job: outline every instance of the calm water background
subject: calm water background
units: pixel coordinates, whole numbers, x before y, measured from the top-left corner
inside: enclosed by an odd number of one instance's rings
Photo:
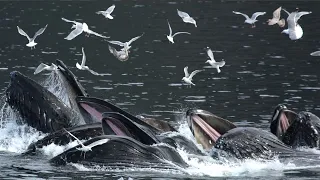
[[[9,73],[14,70],[19,71],[37,80],[44,80],[44,75],[33,76],[34,69],[42,62],[49,64],[58,59],[63,60],[78,77],[90,95],[108,100],[134,114],[140,114],[170,121],[177,125],[177,116],[182,114],[187,108],[199,108],[207,110],[243,126],[252,126],[267,129],[274,107],[280,103],[286,103],[289,108],[297,111],[308,110],[319,116],[320,107],[317,101],[320,97],[319,72],[319,57],[311,57],[310,53],[320,48],[320,27],[319,12],[320,2],[288,2],[277,2],[193,1],[136,0],[138,1],[50,1],[0,2],[0,35],[1,39],[0,54],[0,86],[3,92],[9,81]],[[53,169],[43,160],[37,160],[32,164],[28,159],[26,164],[19,158],[5,152],[0,154],[2,168],[0,177],[33,178],[91,177],[92,173],[69,173],[64,169]],[[107,36],[112,40],[126,41],[145,32],[144,36],[132,44],[130,59],[126,62],[120,62],[109,53],[107,41],[94,36],[86,37],[83,34],[71,41],[64,40],[70,31],[71,24],[63,22],[60,17],[87,23],[92,30]],[[297,7],[304,11],[313,11],[299,20],[304,32],[302,39],[295,41],[290,40],[287,35],[281,34],[282,29],[277,26],[268,26],[266,22],[272,16],[272,12],[280,6],[291,12]],[[27,39],[17,33],[17,25],[31,36],[40,28],[48,24],[46,31],[35,40],[38,44],[34,50],[25,46]],[[224,59],[226,63],[219,75],[215,69],[207,68],[205,62],[208,58],[205,50],[207,46],[212,48],[216,61]],[[233,10],[251,14],[257,11],[267,11],[266,15],[259,17],[255,28],[243,23],[244,17],[232,13]],[[83,46],[87,57],[87,65],[99,73],[109,73],[110,75],[101,77],[92,75],[86,71],[81,71],[75,68],[76,62],[80,62],[82,57],[81,52]],[[198,69],[205,69],[205,71],[196,75],[194,79],[195,87],[189,88],[181,82],[184,66],[189,66],[189,72]],[[166,38],[168,31],[167,18],[170,22],[173,32],[188,31],[192,35],[179,35],[175,37],[175,44],[170,44]],[[101,15],[94,14],[97,10],[104,10],[113,4],[117,5],[113,14],[115,20],[107,20]],[[183,22],[177,14],[176,9],[188,12],[197,22],[198,27]],[[300,171],[297,175],[283,174],[288,178],[313,177],[318,176],[318,169],[314,169],[311,174],[308,170]],[[92,177],[114,177],[96,171]]]

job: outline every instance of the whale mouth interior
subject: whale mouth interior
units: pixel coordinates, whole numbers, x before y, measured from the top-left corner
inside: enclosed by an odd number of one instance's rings
[[[221,135],[222,134],[217,131],[219,130],[217,130],[212,127],[201,118],[197,115],[196,115],[192,117],[194,124],[195,124],[201,128],[210,139],[212,141],[215,143]]]
[[[98,106],[94,103],[86,102],[81,102],[79,103],[80,105],[84,110],[95,118],[96,118],[97,121],[101,121],[102,119],[102,113],[107,112],[111,112],[113,111],[109,108],[104,106],[105,107]]]
[[[282,110],[278,115],[277,121],[278,126],[277,124],[276,136],[278,137],[282,137],[286,132],[295,119],[298,117],[297,113],[293,112],[295,111],[288,110],[286,109],[287,110]]]
[[[104,133],[110,135],[108,134],[115,135],[126,136],[133,137],[131,133],[129,131],[127,127],[119,120],[115,118],[110,117],[108,118],[104,118],[104,120],[106,124],[103,125],[104,131]]]

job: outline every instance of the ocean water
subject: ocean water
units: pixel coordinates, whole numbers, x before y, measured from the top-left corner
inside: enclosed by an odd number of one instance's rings
[[[34,70],[41,62],[49,64],[58,59],[62,60],[80,80],[90,95],[107,100],[132,113],[169,121],[184,135],[192,139],[192,135],[187,126],[183,115],[188,108],[198,108],[207,110],[221,117],[228,119],[238,125],[256,127],[268,130],[274,107],[280,103],[284,103],[293,111],[309,111],[319,116],[320,107],[317,102],[319,98],[319,57],[311,57],[310,53],[320,49],[318,25],[319,27],[318,9],[320,2],[312,1],[255,1],[151,1],[146,0],[125,1],[0,1],[0,34],[2,41],[0,48],[0,76],[2,93],[9,84],[9,72],[19,71],[46,85],[63,99],[64,95],[47,73],[33,75]],[[15,121],[18,117],[4,105],[1,110],[0,149],[0,178],[5,179],[69,179],[73,178],[104,179],[132,178],[137,179],[210,179],[214,177],[224,179],[307,179],[318,178],[320,170],[318,160],[299,161],[295,159],[284,163],[278,159],[269,161],[249,160],[241,162],[229,162],[221,164],[210,159],[205,160],[191,157],[182,149],[178,151],[191,167],[174,173],[170,171],[160,172],[155,169],[142,169],[112,170],[102,167],[88,168],[78,164],[72,164],[65,167],[53,167],[47,161],[58,153],[75,145],[75,142],[63,147],[51,145],[42,149],[44,157],[21,157],[20,155],[30,143],[46,135],[26,126],[17,125]],[[70,31],[71,25],[61,20],[61,17],[87,23],[91,29],[106,36],[110,36],[110,40],[126,41],[145,32],[143,37],[133,43],[129,60],[125,62],[119,61],[108,52],[108,42],[93,35],[86,38],[83,34],[71,41],[64,40]],[[276,26],[268,26],[266,22],[272,16],[272,12],[280,6],[291,12],[298,8],[302,11],[312,11],[312,14],[303,16],[299,21],[304,31],[303,37],[296,41],[290,40],[287,35],[281,34],[282,28]],[[16,26],[20,26],[29,36],[48,23],[46,31],[35,40],[39,44],[32,50],[25,46],[27,39],[18,34]],[[205,48],[212,48],[216,61],[225,60],[226,64],[219,74],[204,62],[208,59]],[[231,13],[237,11],[249,14],[258,11],[266,11],[266,15],[258,17],[255,29],[244,23],[244,17]],[[81,47],[85,49],[88,66],[99,73],[108,73],[108,76],[95,76],[86,71],[80,71],[74,66],[82,60]],[[183,69],[187,65],[190,71],[197,69],[206,69],[194,77],[193,82],[197,85],[190,88],[181,81],[184,74]],[[187,30],[191,35],[176,35],[174,44],[169,43],[165,36],[169,33],[167,22],[168,19],[174,32]],[[194,25],[184,23],[177,14],[176,9],[187,12],[197,21],[197,29]],[[108,20],[94,12],[105,9],[113,4],[117,5],[113,13],[114,20]],[[315,149],[304,149],[317,153]],[[286,19],[285,12],[281,14]]]

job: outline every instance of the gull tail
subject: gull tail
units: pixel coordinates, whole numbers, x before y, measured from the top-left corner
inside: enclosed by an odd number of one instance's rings
[[[97,11],[96,14],[103,14],[104,11]]]
[[[78,69],[82,69],[81,65],[77,63],[76,62],[76,66]]]
[[[279,28],[280,27],[284,27],[286,23],[285,24],[285,19],[282,19],[278,21]]]
[[[109,19],[114,19],[112,18],[114,17],[109,14],[108,14],[105,16]]]
[[[35,74],[37,74],[43,71],[48,65],[47,65],[43,63],[41,63],[36,69],[34,73]]]

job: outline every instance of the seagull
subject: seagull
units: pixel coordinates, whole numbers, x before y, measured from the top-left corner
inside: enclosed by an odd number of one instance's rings
[[[268,21],[268,25],[272,25],[277,24],[281,27],[284,27],[285,25],[285,20],[283,19],[280,20],[281,12],[281,8],[283,7],[280,7],[274,11],[273,14],[273,18],[268,20],[267,23]]]
[[[133,38],[129,41],[124,43],[119,41],[108,41],[109,43],[117,45],[124,47],[122,50],[127,49],[125,50],[129,50],[131,48],[130,44],[138,39],[144,35],[144,33],[141,35]]]
[[[128,50],[125,48],[120,51],[118,51],[114,48],[109,45],[108,45],[110,53],[112,53],[118,60],[123,61],[127,61],[129,58],[129,50]]]
[[[85,65],[86,61],[86,57],[83,46],[82,48],[82,56],[83,54],[81,65],[77,63],[76,62],[76,67],[80,70],[86,70],[93,74],[93,75],[97,75],[102,76],[107,74],[100,74],[92,70],[87,66]]]
[[[95,13],[98,14],[103,14],[101,15],[105,16],[105,18],[109,19],[113,19],[113,16],[112,18],[111,14],[114,10],[115,9],[115,5],[110,6],[106,11],[99,11]]]
[[[253,29],[255,26],[255,22],[259,21],[255,19],[258,17],[258,16],[266,14],[266,12],[255,12],[250,19],[249,16],[240,12],[232,11],[234,14],[239,14],[245,17],[246,18],[245,23],[252,24]]]
[[[48,23],[44,28],[39,29],[35,34],[33,38],[30,38],[18,25],[17,27],[19,34],[23,36],[27,37],[27,38],[29,42],[30,43],[26,44],[26,46],[31,48],[31,50],[34,46],[34,49],[37,44],[35,41],[36,37],[40,35],[44,32],[47,27]]]
[[[194,75],[202,71],[205,71],[203,70],[197,70],[193,71],[189,76],[188,70],[188,66],[187,65],[184,69],[185,76],[182,78],[183,81],[190,85],[191,88],[191,84],[192,85],[196,86],[194,85],[196,84],[192,83],[192,79]]]
[[[314,52],[313,52],[309,55],[314,56],[320,56],[320,51],[316,51]]]
[[[177,12],[178,14],[182,19],[185,23],[190,23],[195,25],[195,27],[197,27],[196,22],[192,17],[190,17],[188,13],[180,11],[177,9]]]
[[[83,32],[85,32],[89,35],[90,34],[92,34],[99,37],[104,38],[110,38],[105,36],[104,36],[93,31],[89,29],[88,25],[86,23],[82,23],[74,21],[69,20],[64,18],[62,18],[63,21],[73,23],[72,27],[71,28],[71,29],[75,29],[74,30],[70,32],[70,33],[67,37],[63,38],[67,40],[71,40],[73,39],[79,35]]]
[[[284,9],[283,9],[289,16],[288,15],[287,21],[288,25],[288,29],[283,30],[281,33],[283,33],[288,34],[290,39],[292,40],[296,40],[300,39],[303,35],[303,30],[299,24],[297,22],[300,18],[301,16],[306,15],[311,13],[313,12],[305,12],[307,11],[296,12],[298,11],[290,13]]]
[[[77,150],[85,152],[92,151],[92,148],[96,146],[104,144],[110,140],[108,139],[101,139],[90,144],[86,146],[75,136],[64,128],[63,128],[67,133],[75,139],[76,139],[76,140],[81,147],[75,149],[77,149]],[[85,155],[84,153],[84,157],[85,159]]]
[[[53,63],[52,62],[51,66],[47,65],[48,64],[41,63],[36,69],[34,73],[35,74],[37,74],[43,71],[44,70],[53,71],[57,70],[57,66]]]
[[[207,48],[207,53],[210,59],[211,60],[207,60],[206,63],[208,63],[214,68],[216,68],[218,73],[219,73],[221,72],[220,67],[223,67],[225,65],[225,61],[216,62],[214,59],[213,53],[211,49],[208,47]]]
[[[188,32],[176,32],[176,33],[172,35],[172,31],[169,21],[167,20],[169,28],[169,32],[170,31],[168,36],[167,34],[167,39],[172,43],[174,43],[173,38],[175,36],[179,34],[190,34],[188,35],[192,34]]]

